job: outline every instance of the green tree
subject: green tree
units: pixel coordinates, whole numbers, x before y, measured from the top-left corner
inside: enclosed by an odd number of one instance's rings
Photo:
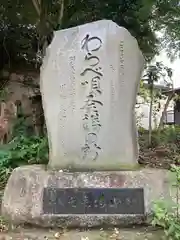
[[[148,65],[144,76],[143,79],[149,86],[149,96],[150,100],[149,117],[149,134],[148,141],[149,145],[151,145],[152,139],[152,124],[153,108],[153,104],[156,103],[157,105],[158,101],[162,98],[162,93],[159,91],[155,91],[154,86],[155,82],[156,83],[161,79],[163,79],[166,86],[171,86],[172,82],[172,78],[171,80],[172,74],[172,70],[169,68],[165,66],[160,62],[155,62],[155,64],[152,64]],[[166,111],[167,107],[165,104],[166,108],[164,111]],[[154,110],[157,111],[157,109]]]
[[[174,36],[170,30],[177,25],[178,13],[180,9],[179,2],[174,0],[113,0],[40,0],[32,0],[28,1],[20,0],[1,0],[0,13],[0,53],[2,57],[0,61],[0,70],[6,68],[10,71],[14,68],[25,67],[35,67],[39,69],[47,46],[51,41],[52,35],[54,30],[66,28],[89,22],[106,18],[114,21],[118,24],[128,29],[137,40],[146,60],[149,62],[158,52],[159,42],[155,33],[158,30],[163,29],[169,37],[169,43],[173,44],[177,42],[178,36],[174,30]],[[168,17],[174,18],[173,22],[168,22]],[[151,83],[152,90],[153,92],[153,84]]]
[[[172,60],[175,58],[180,56],[180,30],[179,26],[180,18],[180,5],[179,0],[158,0],[155,2],[157,2],[154,9],[153,20],[154,18],[153,23],[155,30],[160,31],[161,31],[162,35],[160,39],[161,45],[161,47],[167,51],[168,55]]]
[[[120,25],[126,28],[135,36],[146,59],[151,60],[154,55],[158,53],[158,40],[154,32],[162,28],[170,28],[169,23],[164,16],[164,11],[169,12],[173,8],[169,1],[155,0],[113,0],[80,0],[33,0],[29,1],[19,0],[1,0],[0,17],[1,22],[0,33],[0,40],[2,44],[1,50],[4,54],[5,63],[8,64],[9,58],[8,54],[13,55],[9,57],[12,63],[17,62],[14,56],[26,62],[34,62],[34,58],[37,60],[36,52],[43,54],[44,50],[51,39],[49,38],[53,31],[58,29],[70,27],[80,24],[101,19],[111,19]],[[173,7],[179,9],[177,2]]]

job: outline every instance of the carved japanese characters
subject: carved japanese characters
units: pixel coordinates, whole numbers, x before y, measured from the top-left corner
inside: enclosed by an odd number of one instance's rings
[[[116,170],[127,169],[133,167],[137,164],[138,152],[138,145],[134,111],[135,102],[144,62],[143,57],[139,49],[137,42],[130,34],[127,30],[108,20],[101,20],[76,27],[55,32],[54,38],[47,51],[41,71],[41,80],[40,84],[48,136],[50,152],[49,167],[61,169],[106,170]]]

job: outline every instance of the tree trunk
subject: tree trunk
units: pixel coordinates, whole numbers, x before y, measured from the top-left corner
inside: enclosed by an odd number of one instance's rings
[[[46,53],[46,50],[52,39],[52,37],[49,42],[49,36],[53,30],[54,29],[50,29],[47,21],[48,15],[48,8],[44,8],[43,2],[39,0],[32,0],[32,2],[37,13],[39,18],[39,43],[41,47],[41,55],[42,63],[44,57]],[[33,122],[35,133],[36,135],[40,136],[44,135],[44,128],[45,122],[42,104],[42,100],[40,95],[36,95],[32,100],[33,116]],[[58,25],[61,26],[64,13],[64,6],[65,0],[59,0],[59,9],[57,21],[58,21]]]
[[[169,95],[167,99],[165,104],[164,109],[161,116],[158,128],[158,132],[159,131],[163,128],[163,122],[165,115],[167,109],[169,104],[173,97],[174,93],[173,93]]]
[[[153,103],[153,96],[154,84],[152,81],[150,88],[150,98],[151,98],[150,102],[149,117],[149,128],[148,143],[150,147],[152,140],[152,117]]]
[[[64,13],[64,0],[61,0],[60,3],[60,8],[58,21],[58,25],[61,26],[62,26],[62,22]]]
[[[37,95],[31,98],[32,104],[32,119],[34,127],[35,135],[40,136],[38,137],[43,136],[44,136],[44,128],[45,122],[43,109],[42,104],[42,100],[41,95]]]

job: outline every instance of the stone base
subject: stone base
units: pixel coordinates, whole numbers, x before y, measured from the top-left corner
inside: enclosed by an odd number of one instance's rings
[[[160,198],[170,199],[168,171],[157,169],[144,169],[137,171],[102,172],[67,172],[46,170],[44,166],[38,165],[33,165],[31,166],[25,166],[17,168],[13,171],[6,186],[2,203],[2,213],[5,218],[15,224],[28,223],[38,225],[44,227],[94,227],[104,225],[125,225],[145,223],[147,215],[151,214],[153,201],[160,200]],[[68,215],[42,214],[43,190],[45,187],[66,188],[140,188],[144,188],[145,216],[133,215]]]

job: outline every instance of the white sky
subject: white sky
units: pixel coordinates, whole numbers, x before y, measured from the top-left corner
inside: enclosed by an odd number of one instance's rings
[[[172,68],[173,74],[172,78],[173,82],[173,88],[177,88],[180,87],[180,58],[178,58],[172,62],[168,59],[166,52],[162,50],[159,56],[155,57],[155,60],[162,62],[165,66]],[[163,32],[164,31],[157,31],[156,34],[158,38],[160,38],[164,35]]]
[[[162,51],[160,55],[157,57],[156,58],[157,61],[162,61],[163,64],[167,66],[172,68],[173,72],[173,78],[172,76],[173,82],[173,87],[175,88],[180,87],[180,59],[177,58],[173,63],[171,63],[167,56],[165,52]]]

